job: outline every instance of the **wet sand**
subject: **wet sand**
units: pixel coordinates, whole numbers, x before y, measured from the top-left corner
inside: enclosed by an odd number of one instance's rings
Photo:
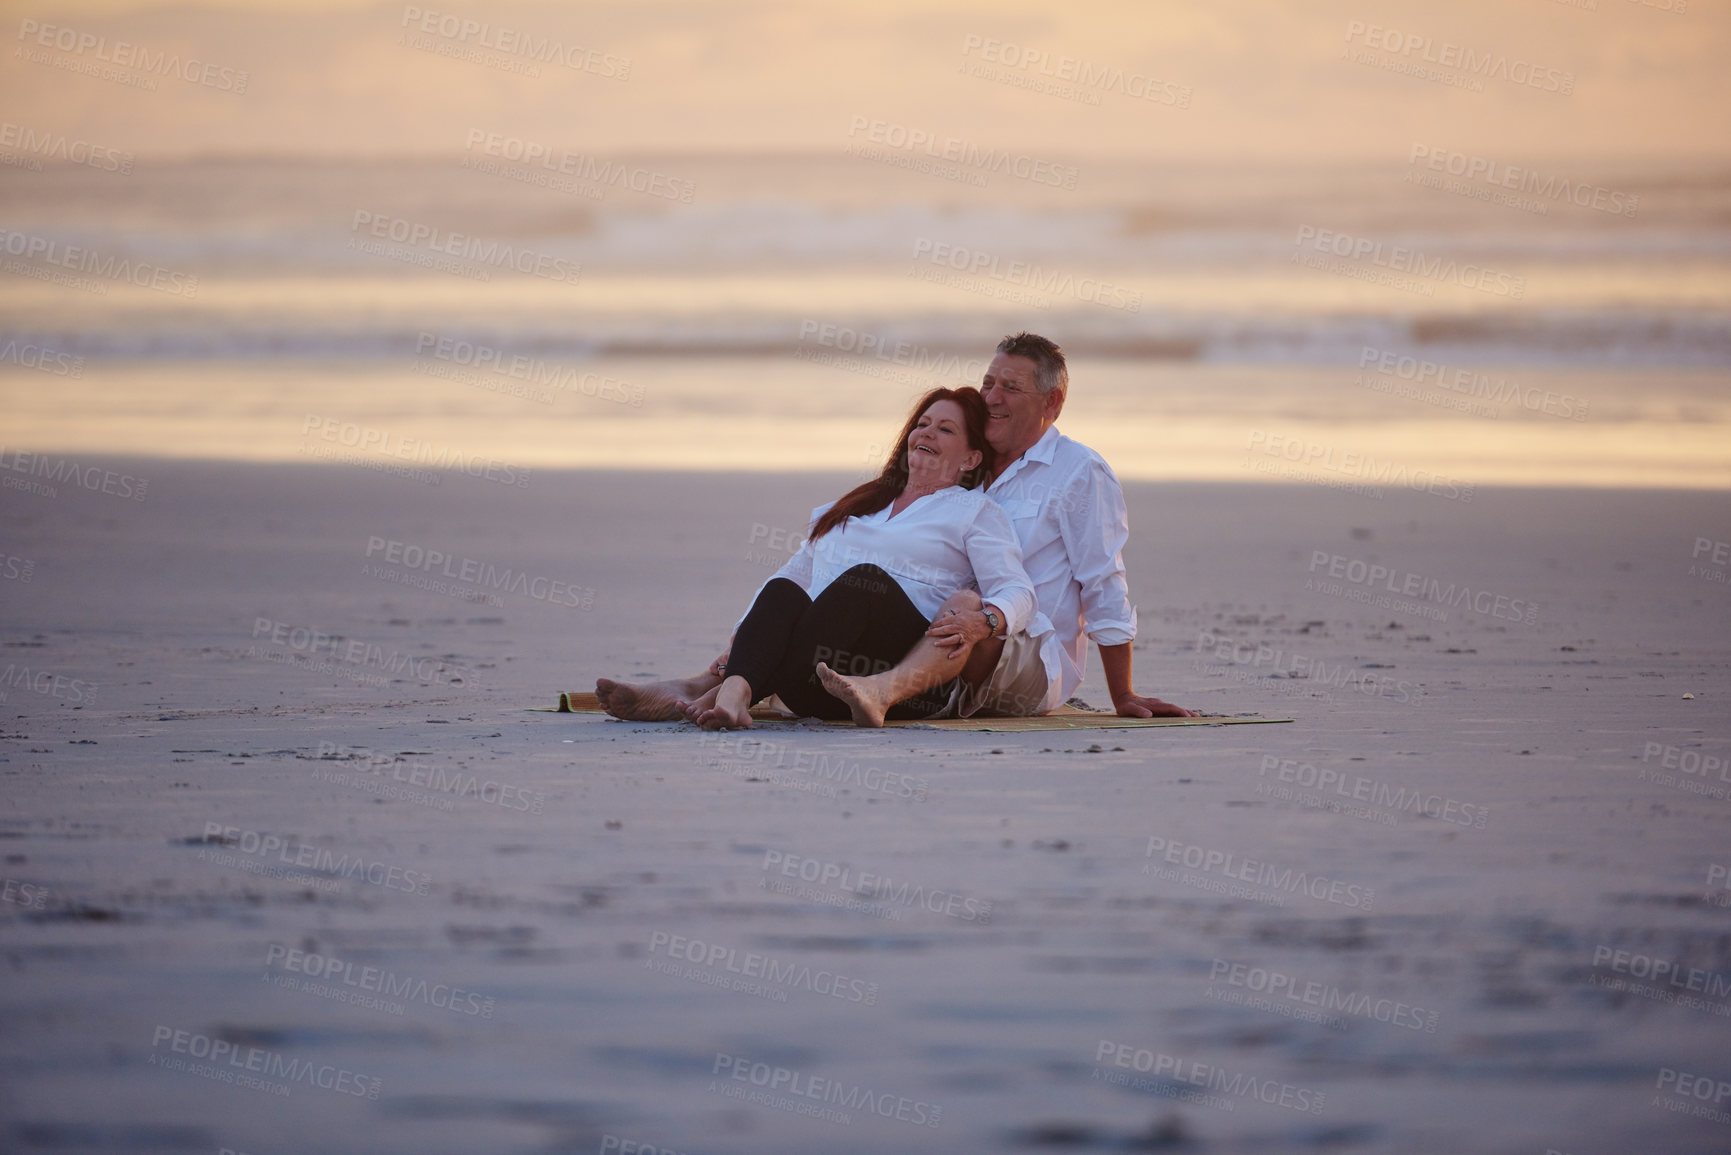
[[[5,892],[0,1146],[18,1151],[471,1152],[804,1152],[1108,1150],[1588,1153],[1725,1150],[1731,1113],[1731,838],[1731,623],[1722,493],[1479,489],[1468,503],[1410,491],[1375,498],[1305,486],[1129,484],[1139,689],[1213,712],[1295,717],[1293,725],[1005,735],[778,726],[744,736],[528,711],[599,677],[667,676],[697,670],[842,476],[536,472],[525,487],[448,474],[438,484],[358,469],[112,460],[110,489],[0,490]],[[1097,660],[1080,696],[1104,701]]]

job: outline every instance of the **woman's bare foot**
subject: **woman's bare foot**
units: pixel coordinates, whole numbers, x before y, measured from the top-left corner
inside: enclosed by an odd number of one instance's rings
[[[727,678],[717,689],[713,705],[699,713],[694,720],[706,730],[741,728],[749,728],[753,725],[750,713],[750,685],[743,677],[735,675]]]
[[[647,721],[679,721],[683,716],[683,703],[703,694],[719,683],[712,675],[706,674],[692,678],[677,679],[633,685],[600,678],[596,684],[596,696],[605,711],[612,716],[626,720]]]
[[[715,687],[693,700],[682,704],[682,710],[686,719],[694,723],[697,722],[702,713],[714,707],[720,686],[719,682]]]
[[[838,674],[821,661],[816,667],[816,672],[826,691],[847,705],[856,726],[871,728],[883,728],[887,710],[893,703],[881,700],[875,677],[851,677]]]

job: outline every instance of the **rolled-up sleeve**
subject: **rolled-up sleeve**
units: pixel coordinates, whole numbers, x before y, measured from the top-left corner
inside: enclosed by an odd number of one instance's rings
[[[1086,635],[1101,647],[1132,642],[1137,632],[1137,613],[1130,603],[1122,553],[1129,535],[1127,510],[1120,483],[1104,463],[1096,461],[1070,483],[1056,511],[1061,535],[1074,576],[1080,587],[1080,609]]]
[[[1026,628],[1037,607],[1035,591],[1025,570],[1019,542],[1009,518],[996,502],[984,499],[969,527],[964,543],[983,601],[1001,609],[1005,616],[1004,630],[1008,635]]]

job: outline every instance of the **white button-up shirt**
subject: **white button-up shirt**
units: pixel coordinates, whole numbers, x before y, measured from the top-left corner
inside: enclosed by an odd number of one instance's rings
[[[1089,448],[1059,433],[1051,426],[1025,454],[1006,469],[986,491],[1008,514],[1021,547],[1022,559],[1037,594],[1039,611],[1028,633],[1042,639],[1041,654],[1049,678],[1061,682],[1060,703],[1068,699],[1083,679],[1086,657],[1085,636],[1101,646],[1132,642],[1137,632],[1137,614],[1129,599],[1122,552],[1130,531],[1121,485],[1103,458]]]
[[[931,620],[949,596],[964,588],[977,590],[984,600],[1003,611],[1007,633],[1029,626],[1037,611],[1035,590],[1024,570],[1017,536],[1004,509],[978,491],[954,486],[918,498],[892,518],[890,505],[871,515],[851,517],[813,543],[809,538],[772,578],[792,579],[814,599],[852,566],[875,563],[892,577],[922,614]],[[813,509],[813,526],[834,502]]]

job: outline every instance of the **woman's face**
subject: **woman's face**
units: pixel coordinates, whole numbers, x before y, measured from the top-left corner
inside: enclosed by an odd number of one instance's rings
[[[920,415],[908,440],[908,466],[910,477],[938,483],[943,486],[957,484],[961,475],[979,465],[983,454],[969,447],[964,411],[956,401],[945,399],[934,402]]]

